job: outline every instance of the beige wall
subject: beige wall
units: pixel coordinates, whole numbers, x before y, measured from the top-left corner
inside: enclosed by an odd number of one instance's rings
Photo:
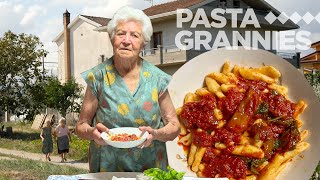
[[[174,19],[162,21],[157,23],[153,23],[153,32],[162,32],[162,36],[163,46],[167,47],[170,46],[175,46],[175,38],[176,34],[182,29],[177,29],[176,26],[176,20]],[[150,43],[148,43],[145,47],[145,49],[151,49],[153,45],[150,44],[153,43],[153,39],[151,39]]]
[[[171,64],[170,66],[166,65],[160,65],[157,67],[166,73],[170,75],[173,75],[180,67],[184,65],[184,63],[177,63],[175,64]]]
[[[104,55],[106,59],[112,56],[112,48],[109,37],[107,32],[103,32],[93,31],[96,27],[86,22],[81,19],[79,19],[72,27],[70,30],[70,43],[71,52],[70,50],[71,58],[71,74],[76,80],[79,83],[85,87],[86,85],[80,74],[86,70],[91,68],[97,65],[101,62],[101,55]],[[59,72],[58,78],[64,83],[64,70],[65,72],[64,65],[63,55],[64,49],[63,43],[63,38],[61,38],[57,41],[59,52],[59,66],[58,68]]]

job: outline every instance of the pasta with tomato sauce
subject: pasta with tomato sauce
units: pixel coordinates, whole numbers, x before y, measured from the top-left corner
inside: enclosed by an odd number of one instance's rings
[[[186,151],[188,159],[188,166],[200,177],[227,177],[230,179],[275,179],[282,168],[294,157],[309,147],[309,144],[302,140],[309,134],[307,130],[302,131],[298,130],[302,123],[299,116],[307,106],[305,102],[301,100],[297,103],[291,102],[286,96],[287,88],[278,84],[278,80],[281,74],[277,69],[271,66],[264,66],[257,68],[249,68],[236,66],[231,73],[230,63],[227,61],[222,69],[222,73],[213,72],[205,77],[205,86],[186,96],[184,105],[177,111],[180,119],[182,128],[178,143],[183,146]]]
[[[121,133],[123,134],[117,134],[110,136],[110,140],[113,141],[118,141],[122,142],[133,141],[141,139],[135,134],[130,134],[132,135],[125,133]]]

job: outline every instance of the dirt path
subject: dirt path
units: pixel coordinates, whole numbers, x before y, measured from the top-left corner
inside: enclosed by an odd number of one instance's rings
[[[46,159],[44,154],[35,153],[31,153],[22,151],[5,149],[4,148],[0,148],[0,153],[4,154],[11,155],[23,158],[29,159],[46,162]],[[82,169],[89,170],[89,166],[88,163],[79,162],[71,159],[68,159],[67,162],[61,163],[61,158],[58,156],[51,156],[51,160],[50,163],[58,165],[67,166],[69,166]]]

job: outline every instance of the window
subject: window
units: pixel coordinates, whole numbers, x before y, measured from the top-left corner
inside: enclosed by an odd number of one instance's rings
[[[153,35],[153,48],[157,48],[159,46],[157,45],[162,45],[162,32],[154,32]]]

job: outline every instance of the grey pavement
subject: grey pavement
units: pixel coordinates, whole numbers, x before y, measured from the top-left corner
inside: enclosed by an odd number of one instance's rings
[[[40,161],[46,162],[46,159],[44,154],[36,153],[32,153],[23,151],[15,150],[0,148],[0,153],[4,154],[11,155],[23,158]],[[51,161],[47,161],[47,162],[58,165],[67,166],[78,168],[82,169],[89,170],[89,164],[70,159],[67,159],[67,162],[65,162],[61,163],[61,157],[59,156],[51,156]],[[0,158],[1,159],[3,159],[3,156],[2,158]],[[1,157],[1,154],[0,156]]]

